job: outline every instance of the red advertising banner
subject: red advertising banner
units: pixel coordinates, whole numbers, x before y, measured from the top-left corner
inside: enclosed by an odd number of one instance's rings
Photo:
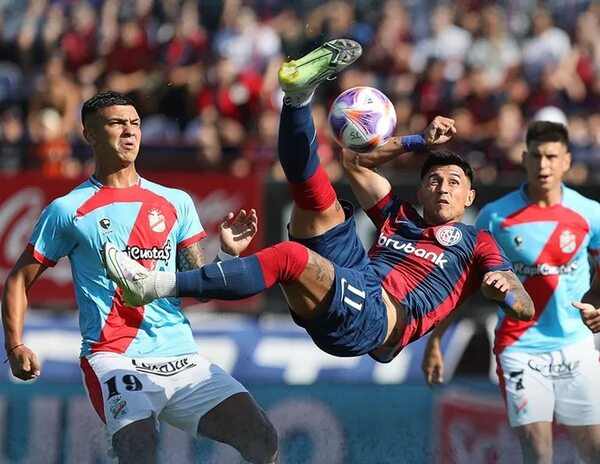
[[[500,395],[469,391],[451,390],[440,395],[437,401],[434,439],[437,458],[436,464],[500,464],[521,462],[520,446],[509,424]],[[570,464],[578,461],[577,451],[565,428],[556,425],[553,432],[554,438],[554,464]]]
[[[0,177],[0,291],[10,270],[22,252],[29,238],[31,232],[43,208],[54,199],[65,194],[84,180],[48,179],[37,173],[27,173],[14,177]],[[189,193],[195,202],[198,213],[207,235],[203,242],[207,261],[212,260],[219,248],[218,226],[224,215],[230,211],[235,212],[242,208],[256,208],[260,220],[264,219],[262,208],[263,201],[261,185],[255,177],[240,178],[224,175],[189,173],[152,173],[144,177],[149,180],[167,186],[181,189]],[[55,267],[47,270],[38,280],[29,293],[30,306],[61,308],[76,307],[69,264],[66,258],[60,260]],[[256,251],[262,246],[262,235],[259,222],[259,234],[253,241],[247,251],[248,254]],[[249,306],[256,306],[258,300],[254,298]]]

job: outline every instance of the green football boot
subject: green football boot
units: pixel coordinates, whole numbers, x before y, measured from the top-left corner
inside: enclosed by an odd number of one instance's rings
[[[362,46],[357,42],[350,39],[336,39],[325,43],[319,47],[300,58],[284,63],[279,70],[278,76],[281,87],[289,100],[294,104],[310,97],[318,85],[325,80],[331,78],[357,60],[362,55]]]

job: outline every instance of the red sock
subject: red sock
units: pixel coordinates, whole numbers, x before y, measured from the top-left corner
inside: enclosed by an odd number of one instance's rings
[[[268,288],[277,283],[290,283],[298,279],[307,266],[308,262],[308,249],[299,243],[289,241],[276,244],[260,251],[255,254],[261,267],[266,287]]]
[[[336,193],[326,172],[320,164],[313,175],[307,180],[297,183],[289,183],[293,199],[297,206],[305,210],[319,212],[323,211],[333,204],[336,199]]]

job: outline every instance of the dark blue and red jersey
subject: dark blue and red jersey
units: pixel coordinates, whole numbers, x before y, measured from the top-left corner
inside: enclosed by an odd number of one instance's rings
[[[370,266],[381,279],[382,287],[406,308],[407,326],[403,336],[394,350],[393,356],[405,346],[423,336],[431,330],[453,310],[479,289],[484,274],[490,271],[512,270],[510,262],[489,232],[459,222],[430,226],[409,203],[398,199],[391,192],[372,208],[366,211],[378,230],[378,239],[369,251]]]

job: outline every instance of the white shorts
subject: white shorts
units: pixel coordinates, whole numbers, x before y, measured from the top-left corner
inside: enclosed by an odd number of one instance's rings
[[[105,424],[110,436],[130,423],[154,416],[158,430],[158,420],[163,421],[196,437],[199,421],[205,414],[230,396],[247,390],[236,380],[216,365],[197,354],[172,357],[157,357],[131,358],[116,353],[102,352],[93,354],[81,359],[84,384],[96,412]]]
[[[505,397],[510,425],[515,427],[537,422],[550,422],[554,420],[565,425],[578,426],[600,424],[600,402],[597,397],[600,390],[600,366],[599,355],[594,346],[593,337],[567,346],[560,350],[542,353],[504,352],[497,357],[500,386]]]

